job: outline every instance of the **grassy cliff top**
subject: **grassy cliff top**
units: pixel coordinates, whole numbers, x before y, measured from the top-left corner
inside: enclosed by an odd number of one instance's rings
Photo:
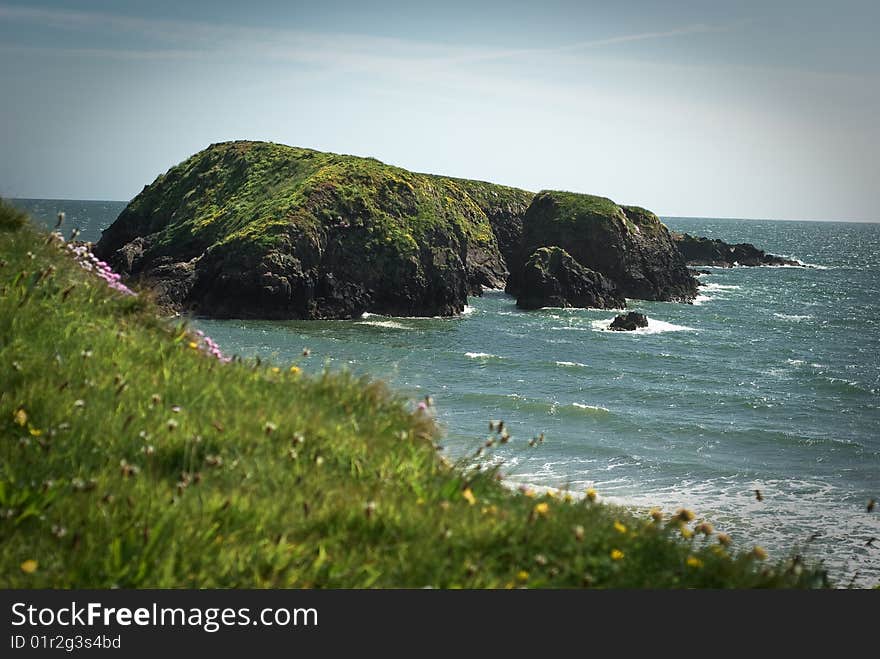
[[[435,230],[452,232],[480,245],[495,242],[487,215],[494,207],[508,203],[528,204],[532,193],[487,183],[416,173],[369,158],[330,153],[266,142],[238,141],[213,144],[158,177],[134,199],[104,236],[117,248],[138,235],[158,233],[160,252],[195,255],[217,244],[244,242],[270,249],[292,233],[316,237],[323,229],[345,222],[370,229],[379,241],[399,243],[404,250],[429,239]]]
[[[594,195],[553,190],[543,190],[535,196],[535,208],[538,212],[531,216],[543,228],[548,222],[559,225],[576,226],[589,231],[598,228],[612,229],[616,228],[628,233],[655,235],[663,230],[663,224],[655,214],[641,207],[621,205],[608,198]]]
[[[161,319],[145,292],[133,297],[112,289],[94,272],[104,267],[74,255],[60,239],[32,230],[12,208],[0,206],[0,587],[506,587],[510,586],[685,587],[805,586],[820,583],[818,573],[763,561],[759,552],[732,554],[709,527],[684,526],[686,518],[657,518],[590,501],[512,492],[497,481],[494,473],[448,466],[436,454],[437,429],[430,415],[378,383],[338,372],[306,377],[296,364],[225,363],[205,351],[209,344],[178,320]],[[510,439],[531,451],[524,437]]]

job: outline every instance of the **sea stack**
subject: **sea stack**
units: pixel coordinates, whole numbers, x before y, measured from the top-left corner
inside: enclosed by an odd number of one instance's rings
[[[522,268],[520,294],[517,300],[517,306],[523,309],[534,309],[544,307],[620,308],[625,306],[625,300],[619,288],[610,280],[601,274],[583,266],[562,248],[554,246],[541,248],[533,252]]]
[[[640,207],[619,205],[607,198],[559,191],[544,191],[536,194],[523,219],[523,236],[519,258],[512,265],[507,291],[519,297],[532,297],[531,280],[525,277],[526,265],[532,260],[534,252],[543,247],[559,247],[585,268],[599,273],[612,282],[623,296],[647,300],[690,302],[697,294],[697,283],[673,242],[670,233],[655,214]]]

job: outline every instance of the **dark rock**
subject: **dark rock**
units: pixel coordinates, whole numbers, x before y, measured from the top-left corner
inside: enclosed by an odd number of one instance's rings
[[[602,275],[581,265],[563,249],[554,246],[541,248],[535,251],[526,262],[522,269],[517,306],[524,309],[533,309],[550,306],[555,307],[605,308],[619,308],[625,306],[625,299],[614,283]]]
[[[620,314],[616,316],[608,328],[614,331],[634,331],[639,328],[648,327],[648,320],[646,315],[639,312],[629,312],[625,314]]]
[[[685,233],[673,233],[672,237],[678,250],[689,265],[708,265],[720,267],[747,266],[792,266],[807,267],[798,261],[766,253],[762,250],[749,243],[729,244],[721,240],[695,236]]]
[[[691,301],[696,295],[697,283],[673,243],[668,230],[653,213],[639,207],[621,206],[606,198],[565,192],[545,191],[535,196],[523,220],[523,236],[520,255],[508,281],[507,291],[517,295],[522,284],[522,269],[528,257],[541,246],[558,245],[583,266],[600,273],[615,283],[625,297],[666,301]]]
[[[502,280],[494,279],[498,283],[487,287],[496,288],[503,288],[507,280],[508,270],[519,258],[523,232],[523,218],[534,196],[533,193],[515,188],[466,179],[450,179],[460,186],[485,214],[490,223],[506,267]]]

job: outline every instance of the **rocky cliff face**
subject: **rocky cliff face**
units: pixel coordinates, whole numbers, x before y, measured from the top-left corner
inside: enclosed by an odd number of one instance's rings
[[[504,288],[510,269],[519,257],[523,233],[523,218],[534,197],[533,193],[514,188],[465,179],[453,179],[475,202],[487,216],[506,266],[503,279],[499,285],[489,287]]]
[[[583,266],[564,250],[558,247],[546,247],[536,250],[524,264],[520,277],[521,283],[517,306],[524,309],[535,309],[545,307],[619,308],[626,306],[625,299],[616,285],[604,276]]]
[[[149,280],[165,305],[214,317],[299,318],[353,318],[366,311],[395,315],[451,315],[462,311],[468,294],[479,294],[483,286],[502,287],[508,271],[493,228],[524,211],[532,193],[490,184],[417,174],[376,161],[260,142],[232,142],[213,145],[160,176],[134,199],[96,245],[94,252],[128,277]],[[502,232],[507,251],[518,233],[514,223]]]
[[[614,282],[624,296],[638,299],[669,301],[690,301],[696,296],[697,282],[688,270],[667,229],[653,213],[639,207],[621,206],[606,198],[566,192],[544,191],[535,196],[523,219],[523,235],[519,255],[511,269],[507,290],[516,296],[531,293],[524,289],[523,267],[535,250],[547,246],[558,246],[570,254],[580,265],[597,272]]]
[[[720,240],[694,236],[686,233],[673,233],[672,237],[680,253],[689,265],[704,265],[726,267],[731,267],[735,265],[748,266],[803,266],[801,262],[774,255],[768,254],[749,243],[729,244]]]

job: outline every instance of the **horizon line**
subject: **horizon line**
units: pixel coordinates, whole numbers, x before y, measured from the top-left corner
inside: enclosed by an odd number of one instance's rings
[[[795,222],[815,222],[861,224],[880,224],[880,220],[864,220],[821,218],[781,218],[759,217],[743,217],[708,215],[673,215],[650,211],[663,220],[689,219],[700,220],[750,221]],[[129,204],[134,198],[128,200],[120,199],[107,199],[63,197],[55,196],[44,197],[18,196],[6,196],[0,195],[1,198],[13,201],[53,201],[76,202],[113,203]],[[586,193],[572,191],[576,194],[592,194]]]

